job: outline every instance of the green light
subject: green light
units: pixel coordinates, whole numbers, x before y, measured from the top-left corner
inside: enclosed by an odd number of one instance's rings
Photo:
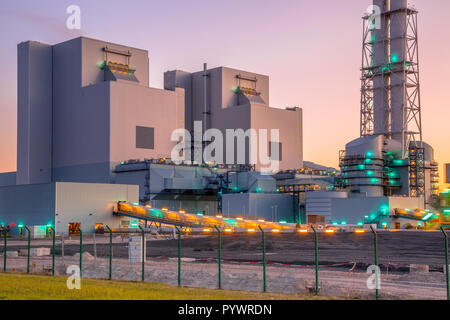
[[[362,226],[364,226],[364,223],[360,221],[358,221],[357,225],[361,227]]]
[[[1,223],[0,221],[0,225],[3,227],[5,227],[5,223],[2,221]]]
[[[371,158],[375,155],[372,151],[369,151],[366,153],[366,157]]]
[[[347,221],[343,220],[342,222],[341,220],[341,225],[347,225]]]
[[[283,224],[287,224],[287,221],[281,221],[278,223]]]
[[[403,160],[395,160],[392,162],[396,165],[401,165],[405,164],[405,161]]]
[[[139,206],[139,203],[138,202],[134,202],[133,205],[135,206]]]
[[[377,184],[378,183],[378,179],[374,178],[372,178],[371,181],[372,184]]]
[[[390,172],[389,174],[388,172],[388,176],[391,178],[394,178],[398,175],[394,172]]]
[[[50,227],[48,228],[52,227],[52,223],[50,222],[48,222],[47,225],[47,227]]]
[[[280,192],[280,190],[281,189],[277,188],[276,192]]]
[[[372,159],[366,159],[365,162],[367,164],[371,164],[372,163]]]
[[[449,209],[445,209],[444,211],[443,209],[443,213],[450,214],[450,210]]]
[[[398,54],[397,53],[393,53],[391,56],[391,62],[394,63],[398,62],[399,60]]]
[[[258,193],[262,192],[262,188],[257,188],[256,191]]]
[[[367,172],[368,177],[369,176],[373,176],[375,173],[375,172],[370,170],[368,171]]]
[[[138,221],[137,220],[133,220],[131,223],[131,227],[133,228],[137,228],[138,226]]]
[[[333,221],[332,224],[336,226],[337,224],[338,226],[338,222],[337,221]]]
[[[383,227],[387,227],[388,225],[388,223],[387,222],[383,222],[382,225]]]
[[[431,218],[433,215],[434,214],[430,213],[428,214],[424,217],[423,218],[422,220],[425,221]]]
[[[125,163],[126,162],[121,162],[121,165],[124,165]]]
[[[422,227],[422,223],[420,222],[419,221],[417,225],[419,226],[417,227]]]
[[[368,219],[370,217],[367,215],[366,214],[365,219]]]
[[[202,212],[198,212],[197,215],[200,216],[204,216],[204,213]]]
[[[358,170],[365,170],[365,165],[363,164],[361,164],[357,166]]]

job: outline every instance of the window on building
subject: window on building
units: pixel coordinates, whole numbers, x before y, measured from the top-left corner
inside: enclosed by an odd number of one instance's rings
[[[136,129],[136,148],[153,150],[154,148],[154,128],[137,126]]]

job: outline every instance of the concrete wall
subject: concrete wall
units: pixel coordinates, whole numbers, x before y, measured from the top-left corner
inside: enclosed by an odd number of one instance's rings
[[[35,42],[26,42],[18,45],[18,118],[17,175],[16,180],[17,184],[26,184],[51,183],[51,173],[52,161],[51,157],[52,145],[52,47],[48,45]]]
[[[7,173],[0,173],[0,187],[5,186],[11,186],[16,185],[16,172],[9,172]]]
[[[0,221],[11,226],[11,223],[15,223],[16,227],[20,223],[27,225],[45,225],[48,223],[54,223],[55,214],[55,184],[37,184],[33,185],[21,185],[5,187],[0,187]]]
[[[297,169],[302,167],[303,154],[302,129],[302,110],[291,111],[269,107],[269,76],[223,67],[207,70],[207,113],[207,128],[215,128],[223,132],[225,137],[226,129],[242,129],[246,131],[251,128],[256,129],[280,129],[280,140],[283,146],[282,159],[279,165],[280,169]],[[176,87],[183,87],[187,92],[191,91],[190,95],[186,94],[186,128],[192,131],[194,121],[203,121],[204,98],[203,93],[204,86],[203,79],[203,71],[192,73],[189,82],[188,73],[176,70],[165,73],[165,88],[172,91]],[[235,90],[239,86],[256,87],[256,91],[261,93],[258,102],[253,102],[247,99],[240,99]],[[249,163],[250,144],[257,144],[256,140],[247,143],[245,162]],[[256,83],[248,80],[238,79],[238,75],[244,78],[256,78]],[[261,169],[265,166],[257,162],[257,169]],[[226,147],[224,147],[224,161],[226,161]],[[269,140],[267,143],[263,143],[264,147],[269,146]],[[235,163],[239,162],[235,156]],[[223,142],[226,146],[226,138]]]
[[[74,40],[81,42],[82,50],[82,70],[81,68],[82,79],[81,86],[88,86],[105,81],[103,71],[98,66],[99,62],[107,60],[125,64],[128,62],[125,56],[113,53],[104,53],[103,48],[108,47],[109,49],[118,50],[124,52],[128,52],[132,55],[129,60],[131,66],[136,67],[135,75],[139,82],[138,84],[145,87],[149,87],[149,64],[148,51],[103,41],[83,37]]]
[[[81,37],[52,46],[33,44],[40,49],[28,50],[29,42],[19,47],[19,103],[19,128],[18,179],[19,183],[29,183],[57,181],[68,182],[95,182],[104,183],[115,182],[110,170],[118,163],[127,159],[169,157],[174,144],[170,140],[172,131],[185,125],[184,90],[180,89],[170,91],[148,88],[149,66],[147,51]],[[106,59],[127,64],[127,57],[116,54],[103,52],[104,47],[131,53],[130,64],[136,67],[135,75],[139,82],[122,81],[105,81],[104,73],[99,66]],[[155,131],[155,145],[153,150],[136,148],[136,126],[152,127]],[[45,173],[44,162],[53,169],[46,181],[25,179],[32,173],[40,177]],[[50,54],[48,61],[42,52],[45,48]],[[29,52],[37,58],[30,60]],[[30,90],[29,96],[25,95]]]
[[[114,204],[118,201],[138,202],[138,186],[107,184],[63,183],[52,183],[50,184],[24,185],[5,187],[0,187],[0,221],[8,225],[22,223],[29,226],[53,224],[57,234],[68,234],[68,222],[80,222],[82,231],[88,233],[92,233],[96,223],[104,223],[113,228],[118,228],[124,218],[112,215]]]
[[[245,193],[241,194],[237,193],[238,194],[223,194],[223,216],[244,216],[248,217],[261,218],[272,221],[278,221],[285,220],[288,222],[293,222],[293,200],[291,195],[283,194],[271,194]]]
[[[94,232],[96,223],[103,223],[108,225],[112,228],[118,228],[123,217],[117,217],[112,214],[114,206],[117,201],[127,201],[132,203],[138,201],[138,186],[110,184],[63,183],[56,183],[55,209],[56,215],[55,229],[58,234],[68,234],[68,223],[78,222],[81,223],[81,228],[83,232],[90,233]]]
[[[111,146],[110,155],[111,162],[118,162],[130,159],[161,158],[165,157],[170,158],[172,149],[177,144],[171,141],[171,136],[173,131],[179,128],[184,128],[184,89],[178,89],[174,92],[172,91],[150,88],[123,83],[110,82],[111,90],[110,100],[111,120],[110,128],[111,133],[109,142]],[[136,126],[150,127],[154,129],[154,150],[136,148]]]

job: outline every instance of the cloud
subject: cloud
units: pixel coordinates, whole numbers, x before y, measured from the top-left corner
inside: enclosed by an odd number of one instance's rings
[[[59,36],[67,37],[68,36],[79,36],[83,35],[83,30],[71,30],[67,29],[66,24],[66,20],[69,16],[65,14],[61,14],[61,19],[56,18],[51,16],[41,15],[36,13],[23,11],[10,11],[2,10],[0,13],[2,15],[15,18],[14,20],[18,19],[27,21],[31,25],[28,27],[32,28],[34,24],[42,27],[50,31]]]

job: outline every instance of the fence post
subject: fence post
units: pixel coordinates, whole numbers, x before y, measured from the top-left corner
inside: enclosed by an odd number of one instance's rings
[[[222,256],[221,252],[222,248],[222,244],[221,233],[220,229],[216,226],[215,227],[218,233],[218,288],[221,289],[222,289],[221,276],[221,264]]]
[[[258,226],[262,234],[262,250],[263,268],[263,291],[266,292],[267,292],[266,278],[266,252],[265,237],[265,233],[261,227],[262,226]]]
[[[55,235],[55,229],[53,227],[49,227],[52,233],[52,276],[54,276],[55,272]]]
[[[377,233],[373,227],[372,224],[370,227],[372,232],[374,235],[374,256],[375,264],[377,268],[377,270],[375,270],[376,278],[375,276],[376,282],[376,300],[380,299],[379,298],[379,275],[380,277],[378,270],[378,237]]]
[[[81,229],[77,225],[77,228],[80,233],[80,260],[79,264],[80,272],[80,278],[82,278],[82,242],[83,234]]]
[[[317,231],[312,224],[311,227],[314,233],[315,252],[315,294],[318,295],[319,295],[319,269],[318,250],[318,236]]]
[[[109,231],[110,235],[110,246],[109,263],[109,280],[113,279],[112,278],[112,248],[112,232],[111,228],[107,225],[106,226]]]
[[[142,233],[142,281],[145,281],[145,263],[146,259],[145,248],[146,243],[145,242],[145,232],[143,228],[140,225],[138,226]]]
[[[4,259],[4,272],[6,272],[7,255],[7,235],[6,230],[3,230],[4,240],[4,253],[3,251]]]
[[[178,232],[178,286],[181,287],[181,229],[179,229],[176,225],[175,227]]]
[[[446,280],[447,296],[447,300],[450,300],[450,291],[449,276],[450,278],[449,271],[448,250],[448,235],[442,226],[440,228],[444,235],[445,245],[445,260],[446,276]]]
[[[28,247],[27,254],[27,273],[29,273],[30,263],[30,255],[31,239],[31,234],[30,230],[26,225],[25,228],[26,229],[28,233],[28,237],[27,246]]]

